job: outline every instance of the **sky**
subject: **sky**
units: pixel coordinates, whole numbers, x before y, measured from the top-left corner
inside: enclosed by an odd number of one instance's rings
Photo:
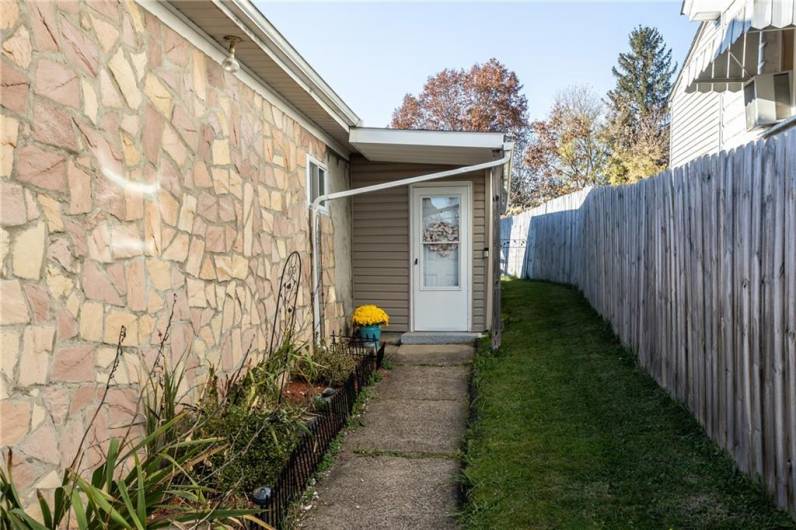
[[[627,50],[627,34],[638,24],[657,26],[673,51],[673,59],[682,64],[698,25],[680,14],[680,1],[549,2],[535,1],[493,2],[393,2],[381,3],[361,1],[351,3],[254,0],[263,13],[368,126],[383,127],[388,125],[392,113],[407,92],[417,94],[428,77],[445,68],[465,68],[495,57],[517,73],[528,101],[531,120],[545,117],[557,93],[571,84],[589,85],[601,96],[615,84],[611,70],[619,53]]]

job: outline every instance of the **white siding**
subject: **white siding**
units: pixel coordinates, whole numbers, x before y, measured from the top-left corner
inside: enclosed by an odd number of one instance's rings
[[[714,45],[713,40],[720,28],[716,23],[705,22],[700,27],[676,83],[670,103],[671,114],[670,145],[670,165],[675,168],[701,156],[727,150],[760,138],[766,129],[761,127],[747,132],[743,90],[738,86],[736,91],[718,91],[722,86],[716,85],[713,91],[686,93],[686,80],[683,72],[688,72],[693,62],[702,60],[706,49],[713,49]],[[794,52],[784,55],[782,71],[793,70],[792,58],[796,53],[796,42],[793,42]],[[793,83],[794,97],[796,99],[796,83]],[[776,70],[780,71],[778,58]],[[741,0],[735,0],[734,7]]]
[[[721,150],[728,150],[748,142],[758,139],[761,135],[763,131],[762,129],[747,131],[743,91],[734,92],[725,92],[721,93],[722,114],[721,127]]]
[[[683,72],[689,69],[692,61],[698,57],[702,48],[710,44],[720,27],[712,22],[705,22],[700,27],[675,85],[670,103],[671,117],[670,140],[670,166],[678,166],[700,156],[718,151],[720,147],[721,102],[719,94],[714,92],[698,92],[686,93],[686,84],[683,78]]]
[[[671,103],[670,164],[673,167],[679,166],[695,158],[720,151],[721,95],[713,92],[705,93],[696,92],[688,93],[682,91],[674,95]]]
[[[760,138],[765,129],[759,128],[747,132],[746,125],[743,91],[705,92],[686,93],[679,85],[671,101],[671,109],[670,166],[676,167],[702,156],[728,150]]]

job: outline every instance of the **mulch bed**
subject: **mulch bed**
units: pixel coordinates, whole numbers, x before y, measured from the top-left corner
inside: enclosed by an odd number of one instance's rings
[[[290,402],[298,405],[311,403],[315,396],[320,396],[326,387],[323,385],[312,384],[304,381],[290,381],[286,386],[283,392],[283,396]]]

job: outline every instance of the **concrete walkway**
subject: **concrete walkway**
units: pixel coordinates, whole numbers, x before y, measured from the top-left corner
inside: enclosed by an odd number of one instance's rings
[[[303,528],[320,529],[338,528],[443,529],[456,528],[455,514],[457,509],[457,479],[460,467],[459,452],[465,431],[468,411],[468,382],[474,349],[468,345],[402,345],[390,357],[394,367],[377,386],[362,418],[362,425],[348,433],[343,442],[342,449],[330,473],[317,484],[318,497],[299,525]]]

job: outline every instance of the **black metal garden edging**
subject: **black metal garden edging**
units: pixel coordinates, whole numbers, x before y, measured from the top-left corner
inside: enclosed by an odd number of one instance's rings
[[[260,488],[252,495],[252,499],[261,507],[260,520],[275,528],[280,528],[285,522],[291,504],[302,496],[310,479],[316,471],[332,441],[346,424],[360,391],[367,385],[372,375],[382,364],[385,348],[372,338],[351,337],[333,333],[328,347],[341,349],[343,354],[358,358],[355,367],[342,387],[337,389],[332,395],[324,398],[315,416],[307,423],[307,427],[273,485]],[[281,345],[292,338],[295,326],[296,306],[301,278],[302,266],[300,255],[294,251],[288,257],[282,270],[269,348],[269,352],[274,353]],[[285,349],[282,367],[287,375],[289,350]],[[286,376],[283,385],[287,383]]]
[[[267,499],[263,504],[263,511],[260,517],[265,523],[279,529],[285,521],[291,504],[303,495],[310,479],[316,471],[332,441],[347,423],[359,393],[368,383],[372,375],[381,365],[384,353],[383,344],[376,352],[371,343],[364,343],[355,339],[337,336],[332,339],[338,341],[345,340],[351,352],[360,358],[344,385],[327,399],[323,410],[307,423],[307,428],[273,486]]]

